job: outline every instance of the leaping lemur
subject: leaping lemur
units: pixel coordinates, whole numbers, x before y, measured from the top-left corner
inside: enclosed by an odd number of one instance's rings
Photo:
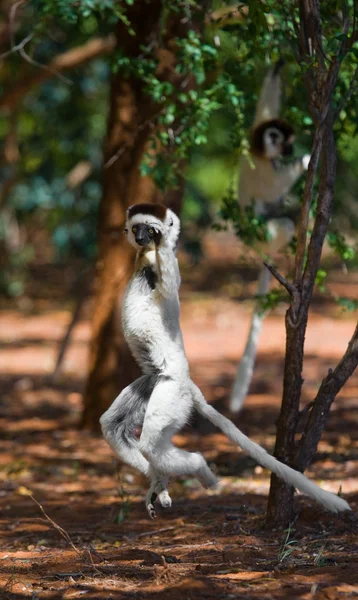
[[[265,246],[265,252],[271,255],[284,246],[292,239],[295,227],[292,213],[297,213],[297,206],[291,207],[286,204],[286,196],[297,180],[307,168],[310,157],[307,155],[287,165],[280,165],[280,158],[289,156],[293,154],[294,131],[289,123],[279,118],[281,99],[281,69],[284,61],[279,61],[269,72],[265,78],[258,102],[251,136],[250,157],[242,156],[240,166],[238,200],[241,207],[245,207],[253,203],[256,214],[265,217],[270,240]],[[254,309],[250,329],[245,348],[237,373],[230,401],[230,411],[236,414],[242,407],[252,379],[256,356],[259,336],[264,318],[258,303]],[[267,268],[263,267],[259,277],[257,295],[262,296],[268,293],[271,276]]]
[[[302,474],[278,461],[246,436],[228,419],[207,403],[201,392],[191,379],[180,326],[180,305],[179,298],[180,276],[176,254],[180,225],[179,219],[172,211],[161,205],[139,204],[128,208],[125,231],[129,242],[137,252],[134,273],[125,292],[122,318],[124,334],[134,357],[143,371],[143,375],[123,390],[100,420],[104,437],[117,456],[147,476],[151,482],[146,498],[146,507],[150,516],[155,517],[154,504],[156,500],[165,507],[172,505],[168,490],[168,476],[194,476],[206,487],[216,486],[217,480],[201,454],[184,451],[173,445],[172,438],[188,421],[194,409],[222,430],[231,441],[238,445],[259,463],[333,512],[348,510],[349,506],[345,500],[320,488]],[[138,442],[134,432],[139,427],[143,428]]]

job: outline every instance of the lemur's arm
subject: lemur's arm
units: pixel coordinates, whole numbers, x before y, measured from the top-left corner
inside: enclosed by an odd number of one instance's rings
[[[293,202],[292,199],[287,199],[286,197],[282,197],[275,203],[271,203],[269,202],[261,204],[262,214],[266,221],[273,219],[277,219],[288,218],[295,223],[300,213],[301,207],[299,202]]]
[[[273,188],[277,188],[277,198],[279,199],[287,193],[292,187],[297,180],[303,173],[307,168],[309,160],[309,156],[305,156],[301,159],[298,159],[291,163],[287,165],[281,166],[275,171],[273,183]]]
[[[261,90],[257,105],[253,127],[254,128],[265,121],[268,121],[279,117],[280,106],[281,102],[281,79],[280,72],[284,62],[280,59],[273,68],[269,71],[264,80],[263,86]]]
[[[163,229],[161,241],[156,251],[159,274],[157,288],[159,292],[163,297],[168,298],[174,294],[177,295],[181,280],[177,257],[176,255],[180,228],[180,223],[179,219],[174,213],[170,211],[171,216],[168,224]]]
[[[158,275],[158,281],[156,287],[158,291],[164,298],[168,298],[174,295],[177,295],[180,284],[180,276],[178,262],[172,248],[168,242],[162,242],[156,251],[157,255]]]

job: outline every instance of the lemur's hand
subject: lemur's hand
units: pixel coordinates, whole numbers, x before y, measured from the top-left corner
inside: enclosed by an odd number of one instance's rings
[[[177,248],[178,244],[178,240],[180,231],[180,220],[174,212],[170,211],[169,217],[166,226],[166,235],[169,243],[174,253],[176,253]]]
[[[302,165],[304,170],[307,170],[308,168],[309,163],[311,158],[311,155],[307,154],[302,157]]]

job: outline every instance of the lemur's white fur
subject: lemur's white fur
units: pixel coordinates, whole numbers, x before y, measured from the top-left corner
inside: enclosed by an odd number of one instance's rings
[[[114,451],[121,459],[151,478],[151,485],[146,498],[146,506],[151,517],[155,516],[154,503],[155,498],[164,506],[170,506],[171,501],[167,488],[169,476],[196,476],[205,487],[213,486],[218,482],[201,454],[188,452],[174,447],[172,438],[187,422],[194,408],[222,430],[229,439],[237,444],[259,463],[311,497],[333,512],[348,510],[349,506],[346,501],[331,493],[324,491],[303,475],[278,461],[246,436],[228,419],[223,416],[207,403],[200,390],[191,380],[180,327],[180,307],[178,293],[180,278],[175,250],[179,231],[179,218],[168,209],[163,220],[156,218],[149,214],[137,214],[135,218],[127,218],[128,239],[137,251],[135,272],[127,287],[123,307],[123,326],[126,339],[144,374],[121,393],[101,419],[102,430],[105,438]],[[145,246],[138,246],[132,230],[134,224],[146,224],[162,234],[157,244],[151,241]],[[134,436],[133,429],[139,425],[143,426],[139,442]]]
[[[238,200],[241,207],[245,207],[254,203],[256,215],[267,215],[266,227],[270,236],[270,241],[264,245],[264,251],[271,256],[290,242],[295,230],[294,222],[285,212],[284,206],[287,195],[295,183],[308,167],[310,156],[306,155],[302,158],[295,160],[290,164],[282,165],[278,162],[281,156],[285,139],[283,133],[279,128],[268,126],[263,132],[263,152],[259,154],[254,152],[250,153],[250,159],[243,155],[240,161]],[[259,305],[256,305],[253,312],[251,324],[243,355],[239,365],[230,401],[230,409],[232,413],[237,413],[242,407],[250,386],[253,374],[259,338],[264,316]],[[253,132],[265,123],[279,118],[282,85],[280,71],[282,65],[279,63],[271,69],[265,77],[258,101],[253,126]],[[264,296],[269,292],[271,276],[263,266],[258,283],[257,296]],[[287,140],[288,144],[293,144],[294,138],[292,134]],[[276,137],[275,141],[270,138],[273,132]],[[268,216],[271,211],[272,215]]]

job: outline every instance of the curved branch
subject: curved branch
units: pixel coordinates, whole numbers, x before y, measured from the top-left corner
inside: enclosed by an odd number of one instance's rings
[[[31,70],[30,72],[20,73],[16,83],[0,97],[0,110],[14,110],[17,106],[31,89],[36,86],[51,78],[55,75],[79,66],[97,57],[111,52],[115,46],[115,39],[113,35],[106,38],[94,38],[83,45],[72,49],[57,56],[46,66],[46,70],[42,69],[37,71]]]
[[[313,402],[313,407],[311,411],[310,416],[301,440],[295,463],[296,468],[303,471],[308,465],[314,453],[316,452],[321,435],[327,421],[331,405],[338,393],[353,373],[358,365],[358,323],[345,353],[334,370],[328,373],[327,377],[323,381]]]

